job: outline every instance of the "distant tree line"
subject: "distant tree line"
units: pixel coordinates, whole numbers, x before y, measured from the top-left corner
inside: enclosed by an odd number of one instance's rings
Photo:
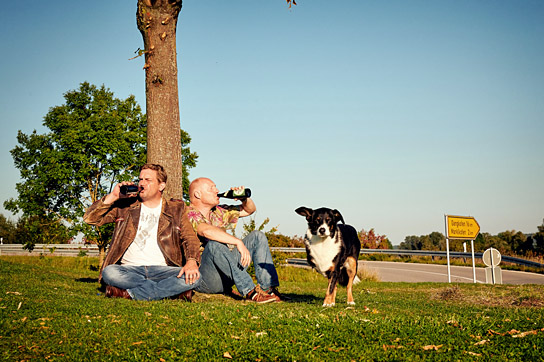
[[[243,229],[242,238],[249,234],[251,232],[255,230],[263,231],[267,235],[270,247],[291,247],[304,248],[304,237],[295,235],[294,237],[284,235],[278,232],[278,227],[272,227],[269,231],[264,231],[265,227],[270,222],[269,218],[266,218],[261,225],[257,227],[254,219],[252,217],[248,222],[243,225]],[[357,233],[362,247],[368,249],[391,249],[393,248],[391,243],[385,235],[380,235],[375,233],[374,228],[367,231],[363,229]]]
[[[544,219],[543,224],[537,227],[538,232],[531,234],[525,234],[519,231],[511,230],[492,235],[488,233],[480,233],[474,241],[475,250],[480,252],[492,247],[498,250],[504,255],[533,256],[544,256]],[[0,213],[0,235],[4,244],[21,243],[30,238],[34,239],[36,243],[43,243],[62,244],[70,241],[70,236],[56,223],[34,222],[26,217],[20,218],[16,223],[8,219]],[[261,225],[256,226],[254,219],[243,225],[242,237],[254,230],[259,230],[265,233],[269,241],[269,245],[273,247],[304,247],[304,236],[288,236],[278,233],[278,227],[272,227],[269,231],[264,230],[269,221],[268,217]],[[427,250],[446,251],[446,238],[441,232],[433,232],[427,235],[417,236],[406,236],[405,241],[400,244],[399,248],[406,250]],[[393,249],[392,245],[385,235],[376,234],[373,228],[368,231],[362,230],[357,233],[364,249]],[[450,251],[463,251],[463,241],[457,240],[450,240]]]
[[[56,244],[67,243],[72,237],[66,227],[61,223],[57,221],[53,221],[37,216],[24,216],[20,218],[15,222],[6,218],[3,214],[0,214],[0,235],[3,244],[10,244],[17,243],[26,244],[29,239],[35,244]]]
[[[537,227],[538,231],[533,234],[525,234],[519,231],[512,230],[502,232],[496,235],[492,235],[488,233],[480,233],[474,241],[474,248],[478,251],[482,251],[492,247],[498,250],[503,254],[507,255],[532,256],[544,256],[544,219],[543,224]],[[446,238],[442,233],[436,232],[430,233],[432,234],[419,236],[406,236],[405,241],[400,244],[400,249],[411,250],[429,250],[446,251]],[[463,251],[463,242],[456,240],[450,240],[450,251]]]

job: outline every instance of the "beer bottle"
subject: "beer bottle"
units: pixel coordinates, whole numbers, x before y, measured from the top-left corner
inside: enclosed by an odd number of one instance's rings
[[[251,197],[251,191],[249,188],[245,188],[241,190],[232,190],[232,189],[225,192],[219,193],[216,195],[219,197],[227,198],[232,199],[240,199],[247,198]]]

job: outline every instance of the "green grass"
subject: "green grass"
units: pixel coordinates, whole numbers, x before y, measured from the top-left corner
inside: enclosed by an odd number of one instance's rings
[[[139,302],[121,299],[105,299],[97,283],[96,258],[33,257],[2,256],[0,260],[0,360],[128,360],[132,361],[217,360],[258,361],[286,361],[457,360],[476,361],[499,360],[534,361],[544,359],[544,288],[540,286],[479,285],[475,284],[389,283],[365,281],[355,286],[356,307],[347,306],[345,290],[340,287],[335,308],[322,308],[326,280],[312,271],[295,268],[280,268],[279,272],[282,285],[280,290],[293,298],[292,302],[257,305],[223,296],[196,294],[193,304],[170,300],[154,302]]]

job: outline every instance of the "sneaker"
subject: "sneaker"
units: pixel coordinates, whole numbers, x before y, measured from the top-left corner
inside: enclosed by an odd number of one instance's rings
[[[274,296],[278,302],[285,301],[290,301],[291,299],[291,298],[284,295],[279,292],[276,287],[270,287],[266,292],[270,295]]]
[[[118,298],[133,299],[130,295],[127,290],[119,288],[109,285],[106,286],[106,291],[105,296],[108,298]]]
[[[246,296],[246,300],[252,301],[261,304],[267,303],[274,302],[276,301],[276,297],[269,294],[265,292],[258,286],[257,285],[254,289],[249,292]]]

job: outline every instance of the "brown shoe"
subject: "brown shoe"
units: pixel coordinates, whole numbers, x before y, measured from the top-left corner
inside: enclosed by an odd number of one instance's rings
[[[189,290],[177,295],[170,297],[172,299],[177,299],[191,303],[192,302],[192,298],[194,294],[194,290]]]
[[[266,292],[271,295],[275,297],[278,302],[284,301],[288,301],[292,300],[291,298],[284,295],[279,292],[276,287],[270,287]]]
[[[119,288],[109,285],[106,286],[106,291],[105,296],[108,298],[116,298],[133,299],[130,295],[127,290]]]
[[[276,301],[276,297],[269,294],[263,291],[260,287],[261,286],[256,286],[254,289],[249,292],[246,296],[246,300],[255,302],[259,304],[263,304],[267,303],[274,302]]]

